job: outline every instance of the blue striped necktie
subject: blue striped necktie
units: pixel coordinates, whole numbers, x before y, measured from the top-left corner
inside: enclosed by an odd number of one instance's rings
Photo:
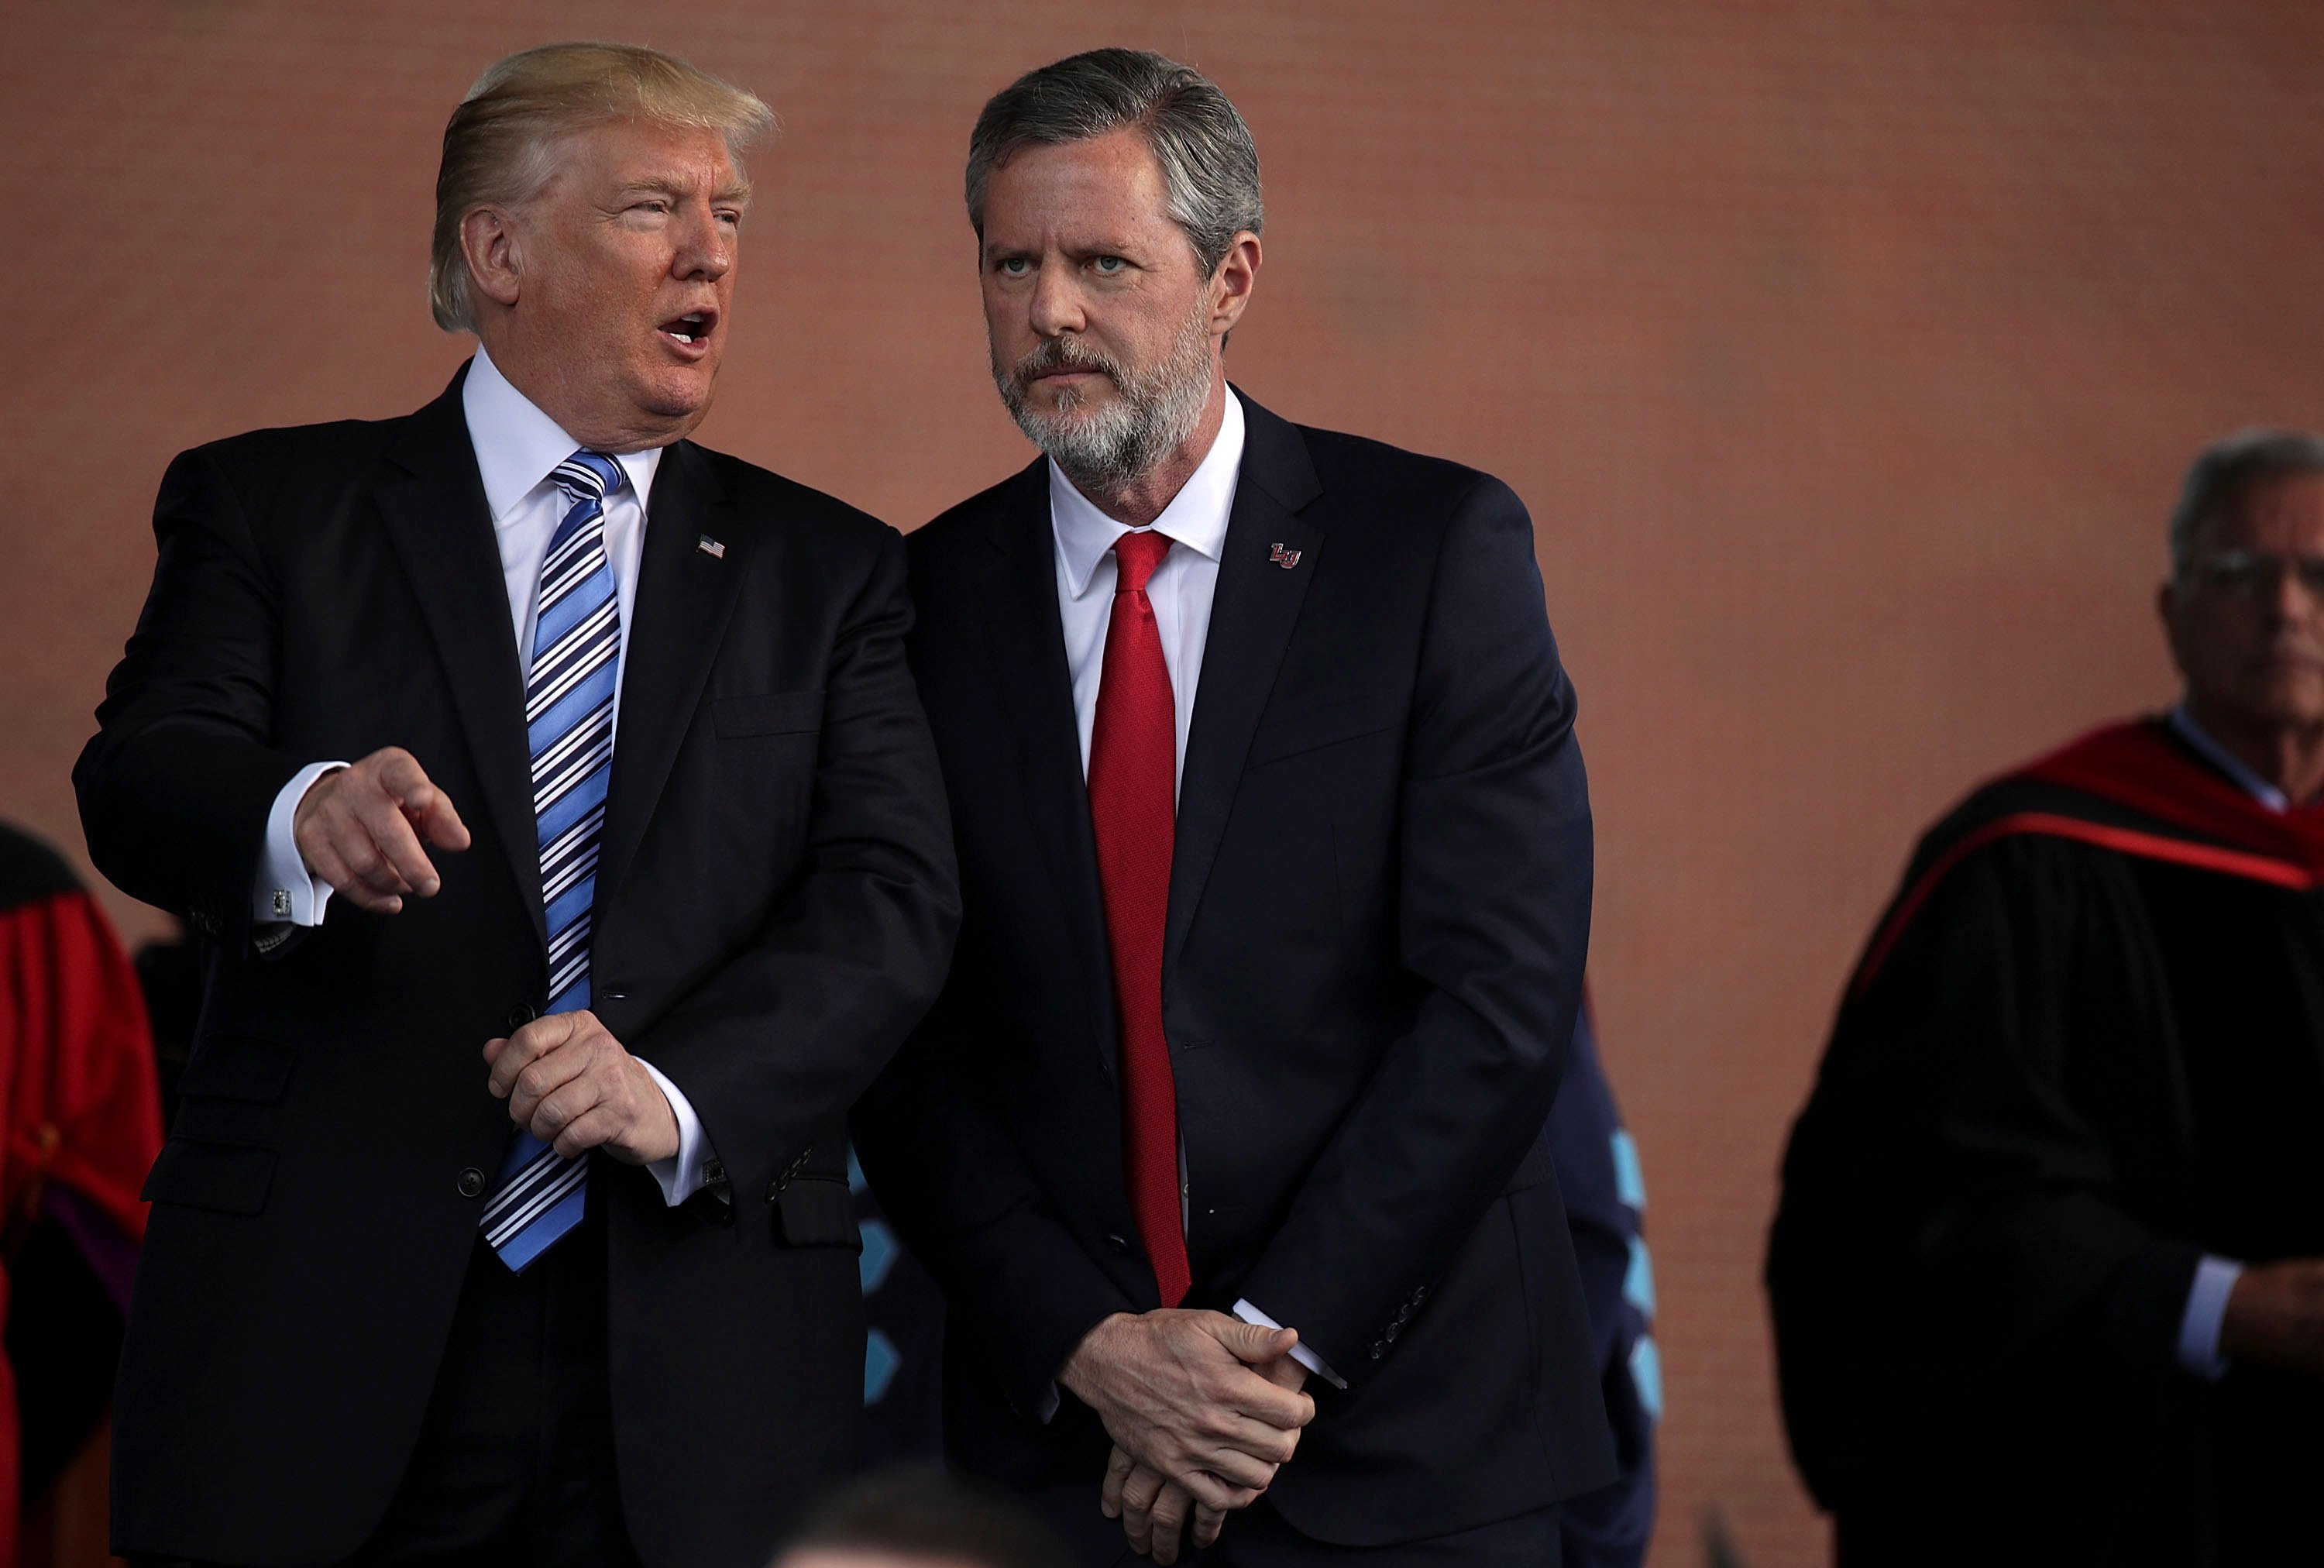
[[[549,963],[548,1013],[578,1010],[591,1006],[590,933],[598,850],[611,770],[620,628],[618,603],[604,542],[604,496],[622,484],[622,472],[612,457],[585,448],[559,465],[551,476],[573,503],[555,533],[541,570],[526,709]],[[580,1222],[585,1210],[587,1156],[566,1160],[525,1129],[515,1130],[481,1222],[487,1241],[512,1269],[521,1271]]]

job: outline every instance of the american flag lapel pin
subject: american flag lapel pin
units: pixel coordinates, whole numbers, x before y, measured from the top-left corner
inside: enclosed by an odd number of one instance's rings
[[[703,534],[698,537],[697,547],[698,551],[715,559],[723,559],[726,548],[724,543],[706,534]]]
[[[1301,550],[1287,549],[1281,541],[1271,545],[1270,562],[1286,570],[1296,567],[1301,558]]]

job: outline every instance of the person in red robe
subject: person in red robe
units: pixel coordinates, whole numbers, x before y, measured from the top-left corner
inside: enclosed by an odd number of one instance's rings
[[[1814,1093],[1792,1134],[1766,1268],[1785,1420],[1800,1471],[1833,1518],[1840,1568],[2039,1564],[2043,1568],[2235,1568],[2316,1561],[2324,1543],[2313,1497],[2324,1463],[2324,438],[2259,431],[2217,444],[2195,463],[2170,532],[2172,570],[2159,604],[2185,695],[2168,713],[2103,729],[1985,785],[1929,833],[1871,939],[1842,1002]]]
[[[5,1317],[7,1355],[0,1360],[0,1565],[15,1563],[20,1510],[86,1437],[105,1406],[145,1210],[138,1190],[161,1144],[161,1119],[150,1033],[137,978],[103,913],[51,849],[0,825],[0,1316]]]

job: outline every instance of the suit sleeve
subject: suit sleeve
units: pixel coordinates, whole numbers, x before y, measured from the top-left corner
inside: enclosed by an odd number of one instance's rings
[[[839,1120],[935,999],[948,964],[960,909],[945,792],[927,725],[904,659],[903,639],[910,622],[901,538],[889,530],[839,629],[829,670],[804,863],[751,941],[627,1045],[683,1087],[741,1195],[767,1193],[782,1165]]]
[[[2087,1039],[2114,1081],[2101,1092],[2163,1092],[2155,977],[2125,958],[2123,910],[2092,852],[2055,840],[2015,836],[1977,851],[1942,876],[1877,970],[1844,1005],[1813,1095],[1792,1134],[1766,1267],[1784,1412],[1794,1453],[1812,1490],[1835,1507],[1868,1482],[1924,1474],[1990,1449],[1997,1434],[2080,1453],[2144,1429],[2177,1394],[2172,1350],[2200,1252],[2190,1240],[2160,1232],[2134,1214],[2141,1167],[2165,1158],[2156,1149],[2117,1149],[2088,1113],[2091,1083],[2077,1081],[2075,1040]]]
[[[123,891],[181,916],[231,953],[244,952],[269,809],[276,795],[308,759],[289,757],[271,745],[281,622],[279,594],[239,503],[212,455],[200,449],[179,456],[165,474],[155,508],[158,565],[146,604],[97,712],[99,731],[83,751],[73,774],[89,850],[97,867]]]
[[[1353,1386],[1388,1353],[1400,1314],[1416,1311],[1543,1130],[1578,1011],[1590,918],[1592,838],[1582,761],[1572,733],[1574,699],[1550,634],[1526,511],[1507,486],[1482,476],[1459,502],[1442,538],[1430,593],[1405,756],[1397,858],[1402,887],[1397,935],[1401,966],[1424,987],[1413,1027],[1394,1043],[1295,1195],[1285,1219],[1241,1287],[1245,1297],[1290,1326]]]

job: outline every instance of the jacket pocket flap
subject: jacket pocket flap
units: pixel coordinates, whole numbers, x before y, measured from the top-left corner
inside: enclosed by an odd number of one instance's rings
[[[825,693],[821,689],[733,696],[714,700],[713,719],[715,733],[724,738],[774,733],[812,732],[820,728]]]
[[[264,1208],[278,1156],[274,1150],[254,1147],[199,1142],[173,1138],[165,1144],[144,1185],[141,1196],[148,1202],[176,1204],[228,1213],[256,1214]]]
[[[207,1097],[268,1104],[278,1102],[282,1097],[294,1065],[295,1053],[289,1046],[244,1036],[218,1035],[202,1043],[185,1069],[179,1092],[187,1098]]]
[[[801,1176],[786,1185],[776,1198],[778,1232],[784,1242],[792,1247],[844,1246],[860,1252],[862,1244],[855,1216],[854,1198],[845,1181]]]
[[[1371,696],[1340,701],[1295,713],[1262,724],[1254,736],[1248,763],[1252,767],[1393,728],[1402,723],[1402,706],[1391,696]]]

